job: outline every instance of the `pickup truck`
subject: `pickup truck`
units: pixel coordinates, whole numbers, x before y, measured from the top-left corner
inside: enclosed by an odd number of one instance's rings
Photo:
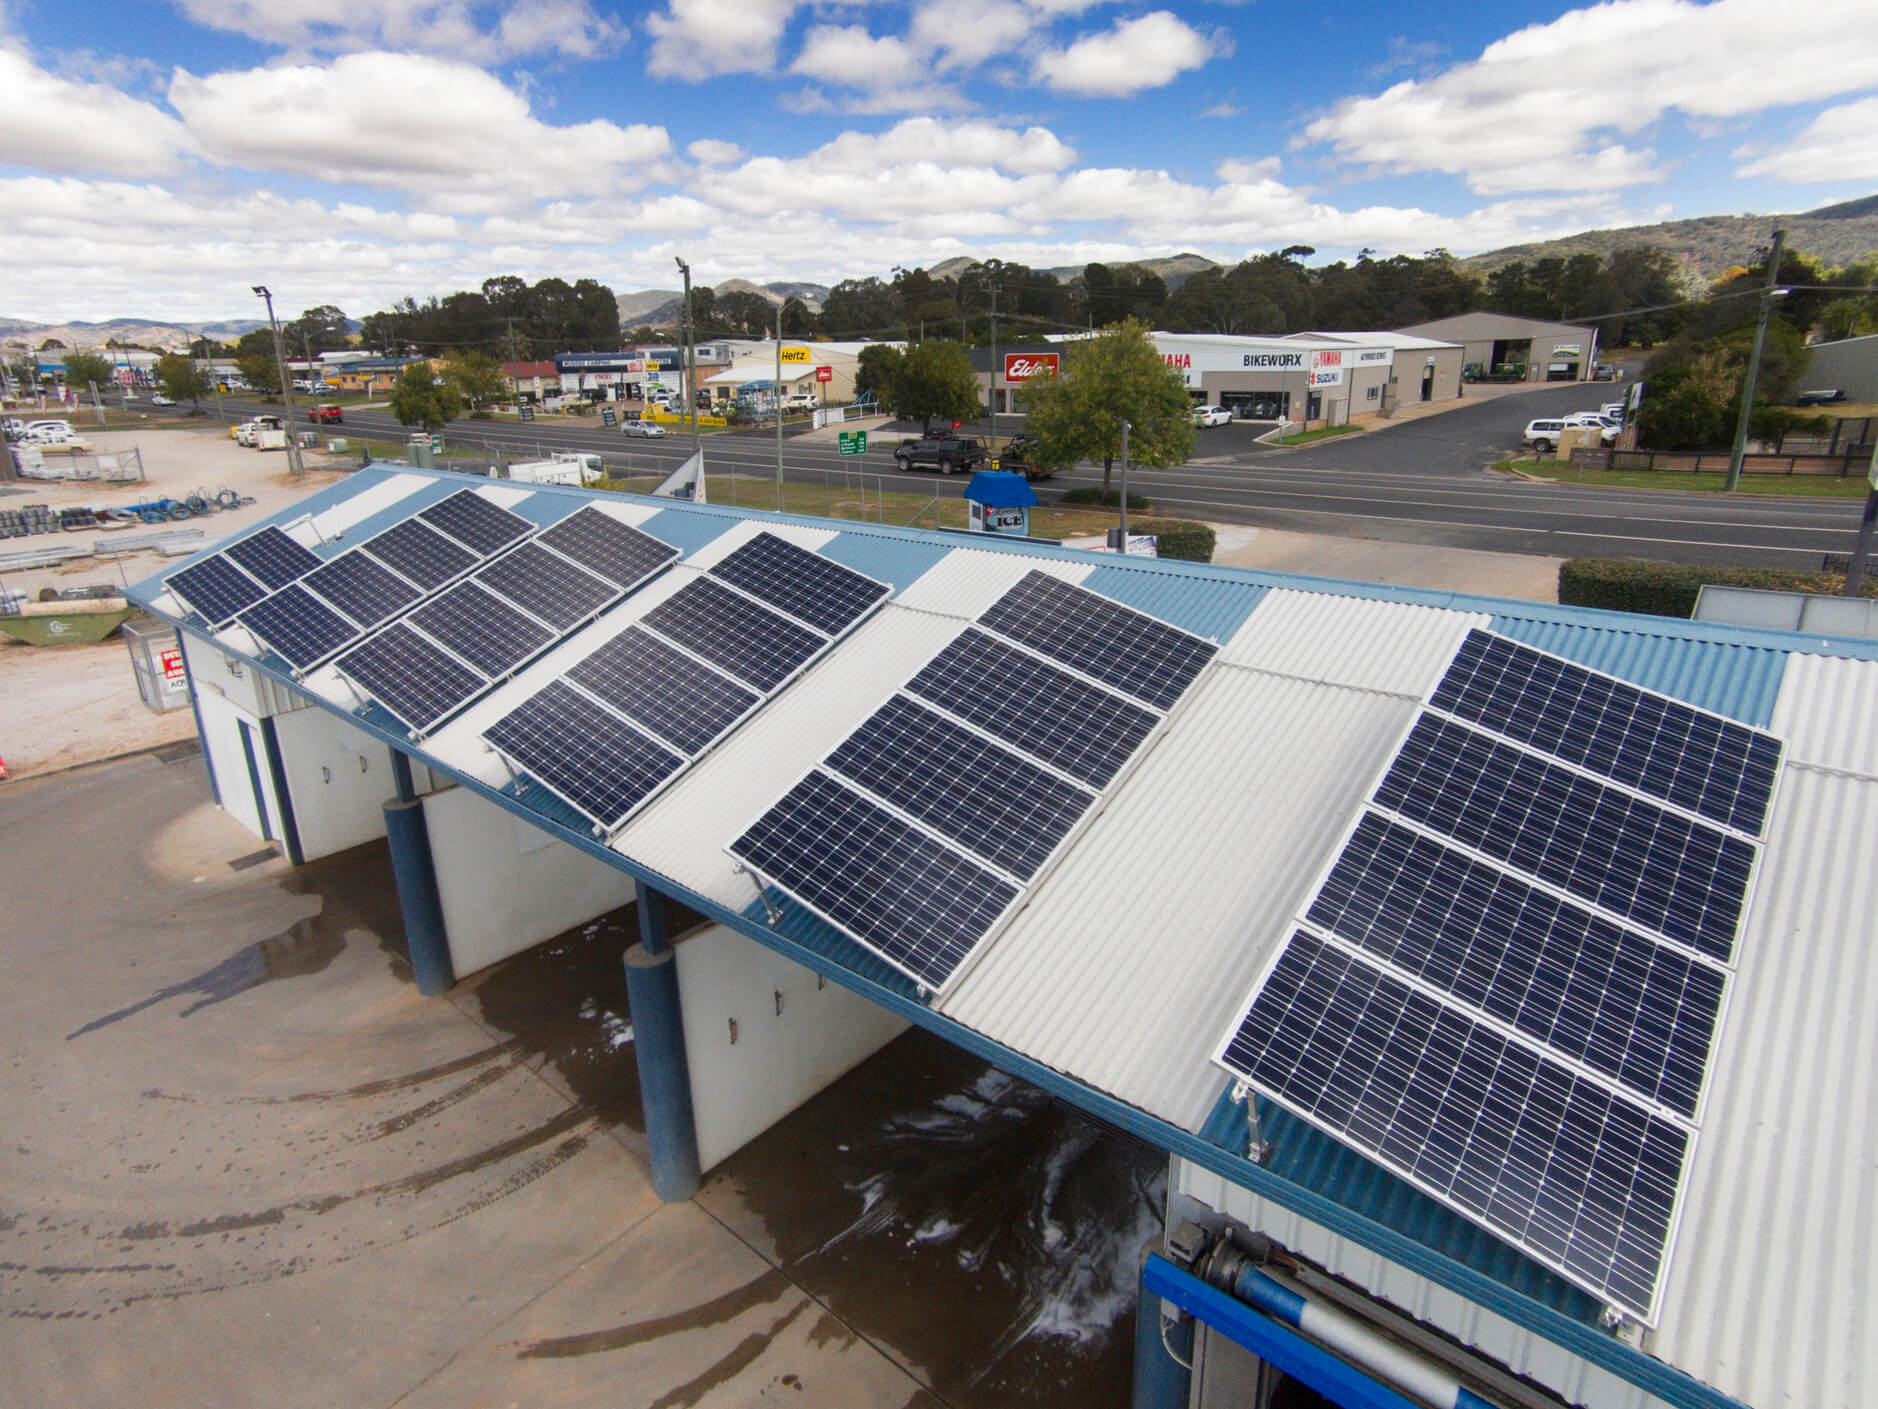
[[[1020,433],[1010,439],[991,462],[991,469],[1023,474],[1027,480],[1033,481],[1050,478],[1056,471],[1056,465],[1038,463],[1038,446],[1028,435]]]
[[[933,469],[948,475],[983,467],[989,458],[983,443],[976,438],[947,435],[905,441],[892,453],[900,470]]]
[[[342,406],[328,403],[316,405],[306,412],[308,421],[320,423],[342,423],[344,418]]]

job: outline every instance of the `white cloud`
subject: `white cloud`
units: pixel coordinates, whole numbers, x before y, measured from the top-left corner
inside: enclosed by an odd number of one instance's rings
[[[819,25],[810,30],[790,72],[852,86],[873,87],[906,81],[915,68],[915,52],[904,40],[890,36],[874,36],[863,26]]]
[[[624,43],[627,31],[615,20],[598,15],[590,0],[349,0],[336,4],[307,3],[303,0],[175,0],[186,15],[198,23],[294,50],[321,52],[399,49],[489,63],[543,52],[583,58],[594,57]]]
[[[744,149],[736,143],[715,139],[699,139],[688,144],[686,151],[695,160],[704,165],[724,165],[738,160],[745,155]]]
[[[1658,178],[1655,152],[1634,140],[1672,110],[1698,122],[1722,119],[1878,85],[1878,7],[1865,0],[1814,0],[1804,10],[1804,24],[1821,42],[1769,42],[1770,31],[1789,33],[1797,12],[1772,0],[1611,0],[1516,32],[1487,47],[1478,59],[1449,69],[1433,79],[1400,82],[1379,95],[1348,100],[1305,128],[1308,141],[1329,143],[1338,157],[1399,172],[1438,171],[1462,175],[1477,194],[1616,190]]]
[[[1733,154],[1739,159],[1752,158],[1735,173],[1743,177],[1765,176],[1785,183],[1868,183],[1878,179],[1878,96],[1824,110],[1788,144],[1772,150],[1744,146]]]
[[[1229,119],[1243,115],[1244,109],[1229,102],[1221,102],[1203,110],[1199,115],[1204,118]]]
[[[1202,66],[1211,57],[1231,53],[1230,45],[1221,40],[1210,41],[1169,11],[1158,11],[1130,20],[1118,21],[1108,32],[1082,37],[1065,49],[1044,51],[1036,59],[1033,72],[1038,80],[1055,89],[1090,96],[1126,96],[1170,82],[1182,72]]]
[[[206,154],[225,164],[412,193],[419,201],[464,210],[493,210],[552,196],[598,196],[641,183],[671,146],[664,128],[597,121],[556,128],[534,118],[525,99],[488,72],[448,61],[406,54],[349,54],[330,63],[223,73],[199,78],[179,69],[171,82],[170,101]]]
[[[915,11],[908,37],[917,51],[947,68],[973,65],[1014,52],[1036,27],[1050,18],[1036,7],[1016,0],[925,0]]]
[[[782,35],[800,0],[670,0],[666,12],[646,15],[644,25],[654,38],[646,69],[654,76],[696,81],[728,73],[774,71]]]
[[[159,108],[103,84],[73,81],[55,76],[36,66],[24,52],[0,48],[0,162],[55,172],[90,172],[131,175],[163,174],[175,170],[191,145],[180,123]]]

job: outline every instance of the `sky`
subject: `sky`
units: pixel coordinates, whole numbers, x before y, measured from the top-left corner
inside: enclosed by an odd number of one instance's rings
[[[1329,259],[1445,248],[1461,254],[1598,227],[1724,213],[1797,211],[1878,192],[1878,5],[1869,0],[1613,0],[1599,4],[1453,4],[1106,3],[1075,0],[380,0],[0,0],[0,316],[47,322],[125,316],[188,322],[257,316],[251,284],[270,285],[284,314],[330,302],[359,317],[402,296],[442,295],[498,274],[598,278],[620,291],[676,287],[676,256],[702,281],[799,279],[825,283],[973,254],[1048,267],[1194,251],[1225,262],[1300,243]]]

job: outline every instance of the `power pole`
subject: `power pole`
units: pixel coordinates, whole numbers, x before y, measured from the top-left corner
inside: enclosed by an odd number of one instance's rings
[[[783,445],[782,362],[782,328],[781,305],[777,307],[776,326],[775,401],[776,429],[776,507],[778,512],[782,512],[784,506]]]
[[[990,417],[989,434],[990,448],[994,453],[997,448],[997,403],[999,372],[996,299],[997,289],[994,283],[990,292],[991,369],[989,397],[989,411]]]
[[[1734,491],[1739,487],[1763,347],[1774,299],[1777,295],[1777,283],[1785,236],[1783,228],[1773,231],[1772,246],[1768,263],[1766,283],[1761,294],[1756,330],[1743,383],[1741,405],[1731,450],[1730,462],[1724,486],[1724,491]]]
[[[514,399],[518,407],[520,403],[520,366],[516,351],[516,347],[512,315],[506,319],[510,359],[512,388],[514,393]]]
[[[694,455],[701,452],[700,430],[696,416],[695,393],[696,370],[694,333],[691,306],[691,282],[689,266],[682,258],[674,257],[683,277],[683,304],[682,323],[685,351],[681,384],[684,390],[690,424]]]
[[[271,293],[266,286],[252,286],[252,291],[265,299],[276,357],[277,370],[280,380],[286,426],[286,445],[291,473],[297,477],[303,476],[304,470],[293,420],[290,381],[285,361],[279,325],[272,304]]]

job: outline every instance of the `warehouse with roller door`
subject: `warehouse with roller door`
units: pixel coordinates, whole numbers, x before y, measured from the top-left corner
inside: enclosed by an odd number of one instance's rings
[[[131,590],[181,631],[199,729],[220,806],[299,862],[385,836],[415,971],[429,993],[623,902],[670,895],[706,921],[673,935],[649,902],[625,967],[653,1176],[664,1198],[689,1199],[703,1171],[914,1023],[1168,1153],[1166,1224],[1142,1258],[1135,1406],[1295,1403],[1295,1386],[1346,1405],[1862,1406],[1878,1368],[1871,1248],[1878,1242],[1876,1093],[1877,903],[1866,841],[1878,825],[1878,648],[1867,642],[1297,577],[373,465]]]
[[[1398,330],[1404,334],[1458,344],[1464,349],[1464,363],[1469,379],[1493,379],[1519,381],[1581,381],[1591,379],[1598,361],[1599,333],[1596,326],[1538,320],[1491,312],[1479,311],[1408,326]]]

